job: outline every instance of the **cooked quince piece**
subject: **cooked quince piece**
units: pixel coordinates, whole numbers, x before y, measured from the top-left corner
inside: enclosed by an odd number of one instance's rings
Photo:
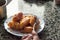
[[[23,18],[28,17],[25,15],[23,15]]]
[[[13,22],[9,22],[8,25],[11,29],[12,28],[14,27],[14,22],[12,21]]]
[[[14,26],[15,24],[14,29],[16,30],[20,30],[20,24],[17,22],[15,22]]]
[[[33,17],[30,17],[30,23],[33,27],[33,23],[34,24],[36,19],[35,19],[34,15]]]
[[[13,15],[13,20],[14,22],[18,22],[22,19],[23,15],[23,13],[20,13],[16,14],[14,17]]]
[[[22,26],[20,27],[28,25],[30,20],[28,17],[23,18],[20,22],[20,26]]]
[[[14,16],[12,20],[12,21],[16,22],[20,20],[19,19],[17,16]]]
[[[23,16],[23,13],[21,12],[17,14],[18,18],[21,20]]]
[[[15,23],[15,29],[19,30],[23,29],[23,26],[20,26],[20,23],[16,22]]]
[[[33,27],[29,26],[28,26],[24,28],[23,32],[26,33],[31,33],[33,29]]]

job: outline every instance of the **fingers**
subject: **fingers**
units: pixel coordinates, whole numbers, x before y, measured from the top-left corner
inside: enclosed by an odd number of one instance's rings
[[[32,32],[33,38],[33,40],[40,40],[37,33],[35,33],[37,32],[33,30]]]
[[[36,31],[33,30],[32,33],[33,37],[35,35],[37,35]]]
[[[33,35],[29,34],[27,35],[22,37],[22,40],[31,40],[32,36]]]
[[[32,35],[30,33],[29,36],[25,39],[27,40],[31,40],[32,39]]]
[[[28,37],[28,35],[25,35],[21,38],[24,39]]]
[[[40,40],[38,36],[33,36],[33,40]]]
[[[35,32],[33,29],[32,34],[29,34],[22,37],[22,40],[31,40],[31,39],[34,40],[40,40],[36,32]],[[32,39],[32,38],[33,38],[34,39]]]

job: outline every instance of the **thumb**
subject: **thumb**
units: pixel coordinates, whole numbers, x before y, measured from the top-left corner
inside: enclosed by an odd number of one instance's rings
[[[33,36],[33,40],[40,40],[38,36]]]
[[[33,38],[33,40],[40,40],[37,33],[35,33],[37,32],[33,30],[32,32]]]
[[[34,29],[32,32],[33,37],[35,35],[37,35],[36,31]]]

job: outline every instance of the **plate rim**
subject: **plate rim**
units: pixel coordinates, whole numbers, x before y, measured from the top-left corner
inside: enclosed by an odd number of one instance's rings
[[[4,23],[4,27],[7,32],[13,35],[18,36],[23,36],[25,34],[21,35],[17,34],[15,32],[15,34],[11,32],[9,31],[11,30],[8,30],[5,28],[7,24],[6,25],[6,21],[12,17],[14,17],[12,16],[8,18],[7,18]],[[45,23],[43,19],[42,18],[43,24],[43,28],[41,29],[39,29],[41,30],[36,33],[40,33],[44,28],[44,27]]]

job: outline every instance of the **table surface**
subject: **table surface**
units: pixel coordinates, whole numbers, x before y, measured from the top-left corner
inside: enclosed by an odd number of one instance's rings
[[[43,40],[60,40],[60,7],[59,6],[55,6],[54,9],[53,13],[52,11],[51,13],[52,2],[48,2],[42,5],[45,5],[45,9],[46,7],[44,17],[45,22],[45,26],[44,30],[40,33],[37,35],[39,35],[39,39],[40,38]],[[9,33],[4,29],[4,25],[3,24],[5,20],[2,20],[0,23],[0,40],[18,40],[22,37],[19,37],[12,35]]]

